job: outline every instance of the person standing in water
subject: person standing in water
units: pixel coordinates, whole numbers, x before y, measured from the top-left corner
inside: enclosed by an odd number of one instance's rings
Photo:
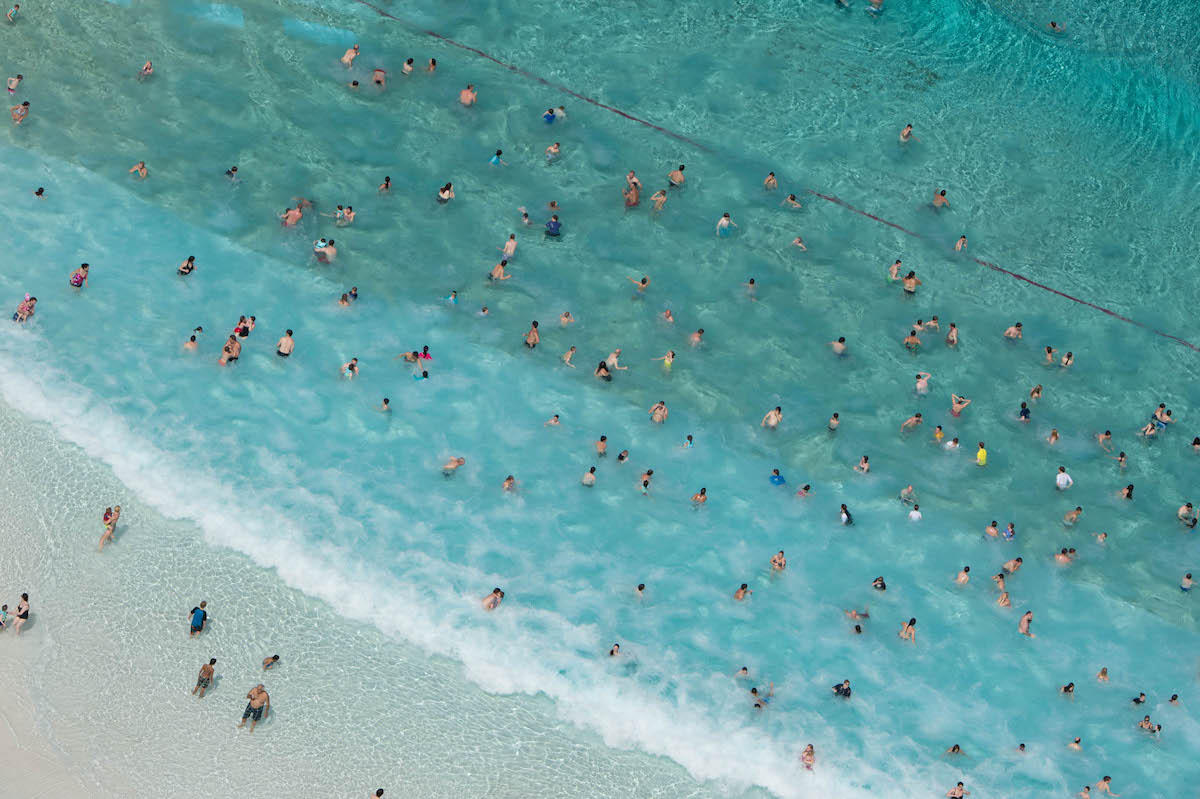
[[[247,719],[251,719],[251,725],[248,733],[252,734],[257,724],[263,716],[269,714],[270,706],[270,698],[263,685],[259,684],[247,694],[248,703],[237,729],[243,728]]]
[[[210,686],[215,671],[214,667],[217,660],[214,658],[201,667],[196,685],[193,689],[192,695],[196,695],[199,690],[198,698],[203,698],[207,690]]]

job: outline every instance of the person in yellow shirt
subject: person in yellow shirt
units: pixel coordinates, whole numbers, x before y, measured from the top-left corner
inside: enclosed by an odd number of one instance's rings
[[[976,459],[978,466],[986,466],[988,454],[984,444],[984,442],[978,442],[978,449]]]

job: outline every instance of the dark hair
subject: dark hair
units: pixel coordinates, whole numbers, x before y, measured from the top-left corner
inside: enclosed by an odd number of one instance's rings
[[[645,585],[644,583],[640,583],[638,586],[638,590],[643,590],[645,589]]]
[[[742,585],[741,583],[741,589],[746,589],[748,588],[748,584],[743,583]]]

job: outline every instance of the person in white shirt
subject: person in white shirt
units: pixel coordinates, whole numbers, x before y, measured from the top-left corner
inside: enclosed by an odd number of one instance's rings
[[[910,521],[920,521],[923,517],[919,510],[919,505],[914,505],[913,510],[909,512],[908,517]]]
[[[1057,473],[1055,480],[1057,488],[1061,491],[1069,489],[1073,484],[1073,480],[1067,473],[1065,467],[1060,466]]]

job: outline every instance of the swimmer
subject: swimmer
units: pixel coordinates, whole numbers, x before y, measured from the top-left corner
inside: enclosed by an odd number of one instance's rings
[[[1008,328],[1003,332],[1004,337],[1011,339],[1019,339],[1023,338],[1022,322],[1018,322]]]
[[[1014,573],[1022,567],[1024,558],[1018,557],[1004,563],[1002,568],[1010,574]]]
[[[853,469],[861,474],[865,474],[869,473],[870,469],[869,459],[867,455],[863,455],[858,463]]]
[[[777,180],[774,171],[768,173],[768,175],[763,182],[764,189],[768,191],[776,190],[778,186]]]
[[[778,468],[772,470],[772,474],[769,478],[770,483],[777,486],[786,484],[786,480]]]
[[[1015,539],[1016,532],[1014,523],[1009,522],[1006,526],[1006,528],[1003,534],[1004,539],[1010,541]]]
[[[932,316],[930,321],[924,323],[924,329],[940,330],[940,323],[938,315]],[[921,327],[920,323],[919,321],[917,327]]]
[[[90,268],[89,263],[83,263],[79,268],[73,271],[69,278],[69,284],[75,288],[80,288],[88,285],[88,276]]]
[[[904,291],[909,294],[915,294],[918,286],[922,284],[922,281],[915,276],[915,271],[910,271],[902,280]]]
[[[666,190],[660,189],[652,195],[650,199],[654,204],[653,210],[657,212],[661,211],[667,199],[667,195]]]
[[[1002,592],[997,600],[997,605],[1001,607],[1007,608],[1011,607],[1011,603],[1010,596],[1008,592]]]
[[[453,190],[453,184],[450,181],[438,190],[437,201],[441,204],[445,204],[447,203],[456,196]]]
[[[919,394],[926,394],[928,391],[928,382],[932,375],[927,372],[919,372],[916,376],[915,391]]]
[[[719,236],[726,236],[731,232],[731,228],[739,227],[732,220],[729,212],[725,212],[716,224],[716,234]]]
[[[999,535],[998,522],[994,519],[985,529],[985,534],[991,537],[996,537]]]
[[[502,260],[494,266],[487,276],[488,281],[498,282],[510,279],[512,275],[505,272],[505,268],[507,264],[507,260]]]
[[[1100,533],[1094,533],[1093,535],[1097,538],[1097,542],[1101,544],[1105,543],[1106,540],[1109,534],[1102,532]]]
[[[604,361],[600,361],[594,372],[594,376],[607,382],[611,382],[612,379],[611,374],[607,367],[606,363]]]
[[[847,505],[843,503],[840,506],[840,518],[842,526],[852,526],[854,522],[852,515],[848,509]]]
[[[640,202],[640,183],[630,183],[622,192],[625,202],[625,208],[637,206]]]
[[[352,66],[354,60],[359,54],[359,45],[355,44],[344,53],[340,60],[348,69]]]
[[[1072,742],[1068,744],[1068,747],[1076,751],[1082,751],[1081,741],[1081,737],[1076,737]],[[1073,695],[1073,683],[1069,685],[1072,689],[1071,691],[1067,691],[1067,686],[1064,686],[1061,690],[1065,693],[1069,693]]]
[[[1194,586],[1195,583],[1190,572],[1185,574],[1180,583],[1180,589],[1184,592],[1190,592]]]
[[[955,579],[956,584],[961,585],[968,584],[970,567],[964,565],[957,575]]]
[[[702,487],[698,492],[691,496],[691,502],[697,505],[706,503],[707,500],[706,487]]]
[[[451,476],[460,467],[465,463],[465,458],[452,456],[441,467],[442,471],[445,476]]]
[[[1018,632],[1032,639],[1036,637],[1030,630],[1033,618],[1033,614],[1032,611],[1027,611],[1022,617],[1018,626]]]
[[[953,451],[959,449],[960,446],[958,437],[954,437],[950,441],[943,445],[943,448],[948,451]]]
[[[588,487],[593,487],[596,482],[596,467],[592,465],[587,473],[585,473],[581,479],[581,484]]]
[[[127,173],[136,173],[141,180],[147,178],[149,173],[144,161],[140,161],[129,169]],[[29,103],[25,103],[26,107]]]
[[[744,600],[748,596],[753,594],[753,591],[749,589],[747,584],[743,583],[733,595],[735,600],[740,601]]]
[[[977,456],[976,457],[977,465],[981,467],[986,466],[988,454],[983,442],[978,442]],[[1008,527],[1012,528],[1011,523]],[[953,441],[957,442],[957,438]]]
[[[153,68],[151,60],[147,60],[139,72],[139,77],[150,77],[153,73]]]
[[[1055,21],[1051,21],[1046,28],[1057,34],[1061,34],[1065,33],[1065,26],[1060,24]]]
[[[794,246],[799,247],[802,251],[807,252],[807,248],[803,242],[802,238],[798,235],[792,240],[791,245]]]
[[[968,243],[967,237],[963,234],[958,240],[955,246],[955,251],[962,251],[967,249]]]
[[[17,88],[23,79],[23,75],[19,74],[14,77],[9,77],[6,82],[7,88],[9,94],[14,94]]]
[[[886,584],[884,578],[880,576],[873,581],[872,586],[875,590],[886,591]]]
[[[667,175],[670,185],[675,187],[682,186],[686,179],[684,173],[685,165],[680,164],[678,168],[669,172]]]
[[[1071,561],[1070,552],[1067,548],[1062,548],[1060,552],[1054,555],[1055,562],[1059,565],[1070,565]]]
[[[498,149],[495,153],[489,160],[489,164],[492,166],[508,166],[507,162],[503,161],[501,157],[502,155],[502,150]]]
[[[953,417],[960,417],[963,410],[971,404],[972,400],[960,396],[956,394],[952,393],[952,403],[950,412]]]
[[[902,423],[900,430],[902,432],[913,429],[923,423],[922,414],[918,412],[911,416]]]
[[[1196,518],[1196,512],[1192,502],[1186,502],[1177,509],[1177,519],[1182,523],[1190,526],[1194,518]]]
[[[746,294],[752,302],[757,301],[756,296],[756,282],[754,278],[750,278],[747,283],[741,284],[746,290]]]
[[[626,463],[629,458],[629,450],[624,450],[618,454],[617,461],[620,464]]]
[[[812,489],[811,485],[805,484],[796,492],[796,496],[803,498],[808,498],[811,494]]]
[[[776,429],[782,420],[782,412],[780,406],[776,406],[773,410],[768,411],[764,416],[761,422],[760,426],[764,428]]]
[[[30,108],[30,101],[25,101],[20,104],[10,108],[10,114],[14,125],[18,125],[27,119]]]
[[[906,143],[911,140],[914,141],[921,141],[913,135],[913,127],[911,124],[907,124],[902,130],[899,137],[899,141],[902,143]]]
[[[1060,466],[1055,477],[1056,488],[1060,491],[1065,491],[1072,487],[1074,482],[1073,480],[1067,472],[1065,466]]]
[[[1101,682],[1108,682],[1109,680],[1108,670],[1107,667],[1102,667],[1096,676],[1096,679]]]
[[[333,239],[325,240],[321,239],[313,243],[313,252],[316,259],[319,263],[332,263],[336,258],[338,252]]]
[[[1065,356],[1061,359],[1060,366],[1063,368],[1068,368],[1073,365],[1074,359],[1073,352],[1068,351]]]
[[[812,770],[815,763],[815,752],[813,744],[808,744],[802,754],[801,759],[806,770]]]
[[[45,199],[44,188],[40,187],[34,191],[33,194],[40,199]]]
[[[865,607],[863,611],[859,611],[852,609],[848,610],[844,609],[844,614],[849,618],[853,620],[865,620],[870,618],[869,609]]]
[[[1118,797],[1121,795],[1111,792],[1111,777],[1106,775],[1101,780],[1096,783],[1097,790],[1108,794],[1113,797]]]
[[[358,375],[359,370],[357,358],[351,358],[349,361],[341,366],[341,373],[349,380],[351,380]]]
[[[390,402],[390,398],[384,397],[381,402],[381,405],[375,410],[385,413],[391,413]]]
[[[619,358],[621,354],[621,348],[617,348],[607,356],[605,363],[606,363],[610,370],[627,370],[629,367],[619,365]]]
[[[774,571],[782,571],[786,568],[787,562],[783,550],[781,550],[769,560]]]
[[[277,355],[281,357],[289,357],[294,349],[295,343],[293,337],[293,331],[288,329],[283,337],[280,338],[277,343]]]
[[[576,346],[571,346],[568,351],[564,353],[561,357],[562,362],[566,365],[572,368],[576,367],[571,361],[577,351]]]
[[[999,591],[1004,592],[1006,588],[1004,575],[1002,573],[998,573],[992,577],[993,582],[996,583],[996,586]]]
[[[946,750],[945,754],[950,755],[965,755],[965,752],[962,751],[960,745],[954,744],[950,749]]]
[[[628,276],[625,278],[635,285],[637,293],[635,296],[644,294],[651,280],[647,276],[643,276],[640,281]]]
[[[659,316],[664,322],[671,323],[676,322],[670,309],[665,309]]]
[[[660,424],[664,423],[668,419],[669,411],[664,401],[659,401],[648,410],[648,414],[650,415],[653,422]]]
[[[185,350],[194,351],[198,348],[197,338],[194,333],[190,338],[183,346]]]
[[[689,335],[689,343],[693,346],[697,346],[702,343],[702,340],[704,332],[704,328],[699,328],[697,331]]]
[[[1018,417],[1022,423],[1026,423],[1030,422],[1031,412],[1028,407],[1026,402],[1021,402]]]
[[[576,321],[568,309],[560,315],[559,320],[561,326],[565,327],[569,324],[573,323]]]
[[[235,336],[230,335],[222,348],[222,354],[218,361],[219,365],[225,366],[229,363],[236,362],[240,356],[241,347],[241,343],[237,341]]]
[[[1118,492],[1118,496],[1123,499],[1132,500],[1133,498],[1134,484],[1129,484]]]
[[[835,355],[842,356],[847,355],[846,337],[840,337],[835,341],[827,342],[832,349]]]
[[[386,193],[390,192],[391,188],[391,183],[390,176],[385,176],[384,180],[378,188],[378,193]]]
[[[295,209],[286,209],[280,216],[283,227],[290,227],[294,226],[299,222],[303,215],[302,203],[298,203]]]
[[[1054,360],[1054,356],[1058,351],[1050,346],[1046,346],[1044,351],[1045,359],[1042,365],[1052,365]]]
[[[484,598],[481,603],[484,610],[488,611],[492,611],[499,607],[505,595],[503,591],[497,586],[492,593]]]
[[[675,356],[675,351],[668,351],[668,353],[663,356],[650,359],[663,361],[663,367],[668,370],[672,367]],[[691,437],[689,434],[688,438],[690,442]]]
[[[780,205],[795,208],[801,208],[802,206],[794,194],[789,194],[785,200]]]
[[[437,68],[437,63],[435,58],[430,58],[425,68],[425,73],[431,74],[435,72]]]
[[[1095,437],[1098,443],[1103,450],[1107,452],[1112,452],[1111,440],[1112,436],[1110,429],[1103,432],[1105,433],[1096,434]]]
[[[932,205],[936,209],[943,206],[949,209],[950,205],[946,197],[946,190],[942,189],[940,192],[936,189]]]
[[[693,434],[687,434],[685,441],[681,446],[682,449],[691,449],[694,445]]]
[[[556,213],[551,218],[545,225],[545,234],[553,237],[561,236],[561,223]]]
[[[535,348],[540,341],[540,335],[537,321],[532,321],[530,330],[524,336],[525,345],[531,350]]]
[[[1038,384],[1031,390],[1029,396],[1031,400],[1038,400],[1042,398],[1043,388],[1042,384]]]
[[[917,622],[915,618],[911,618],[907,623],[903,625],[898,635],[903,640],[908,640],[915,644],[917,642],[915,626]]]
[[[514,476],[510,474],[505,479],[502,485],[502,490],[506,492],[514,492],[518,489],[518,484]]]
[[[835,433],[840,424],[840,416],[838,412],[834,412],[831,416],[827,423],[828,430]]]
[[[902,489],[898,496],[899,500],[904,504],[913,504],[915,501],[915,490],[911,484]]]
[[[923,515],[919,510],[919,504],[914,504],[913,509],[909,512],[908,517],[909,521],[914,522],[918,522],[923,519]]]
[[[560,414],[555,414],[549,419],[544,423],[544,427],[549,426],[560,426]]]
[[[460,91],[459,102],[466,107],[473,105],[477,100],[477,92],[472,84],[468,84],[466,88]]]
[[[1056,444],[1059,440],[1060,436],[1057,429],[1052,429],[1047,439],[1048,444],[1052,446]]]
[[[544,150],[547,162],[550,162],[556,159],[560,154],[560,148],[561,146],[559,142],[555,142]]]

